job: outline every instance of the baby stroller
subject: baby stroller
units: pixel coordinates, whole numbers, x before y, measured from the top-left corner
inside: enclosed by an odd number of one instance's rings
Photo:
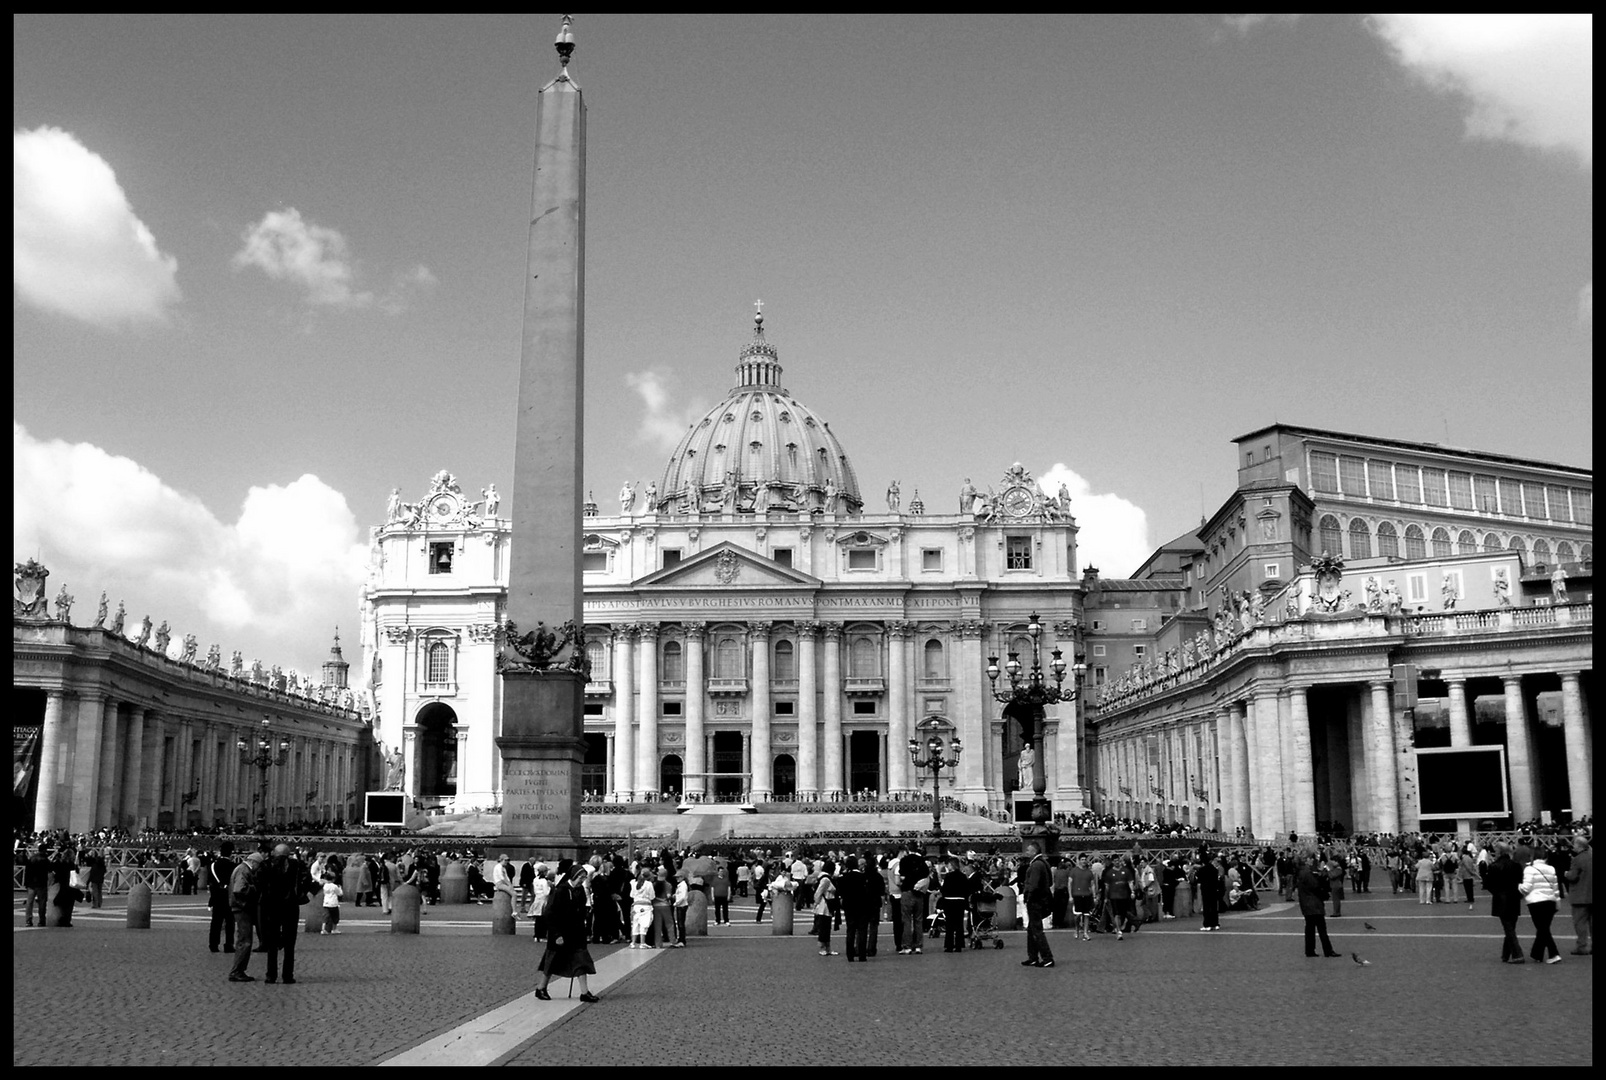
[[[941,907],[939,904],[933,907],[931,913],[927,915],[925,928],[928,938],[942,938],[946,933],[946,919]]]
[[[995,949],[1001,949],[1005,946],[996,928],[996,913],[999,894],[991,887],[985,884],[972,896],[970,908],[970,927],[967,941],[971,949],[981,949],[989,945]]]

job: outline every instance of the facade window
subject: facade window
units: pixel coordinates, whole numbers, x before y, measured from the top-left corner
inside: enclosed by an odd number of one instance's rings
[[[1339,457],[1339,477],[1342,494],[1350,496],[1365,497],[1367,493],[1364,460],[1358,457],[1345,455]]]
[[[662,680],[674,682],[683,681],[685,677],[685,658],[682,644],[677,641],[668,641],[663,644],[662,651]]]
[[[1440,527],[1434,529],[1431,536],[1433,557],[1446,557],[1452,554],[1452,548],[1450,536],[1446,529]]]
[[[448,574],[452,573],[453,553],[454,546],[452,542],[442,542],[440,543],[431,543],[429,547],[429,566],[428,573],[433,574]]]
[[[1407,577],[1407,599],[1412,602],[1421,603],[1426,600],[1426,574],[1412,574]]]
[[[1552,520],[1564,522],[1572,521],[1572,515],[1568,501],[1567,489],[1556,486],[1548,486],[1546,490],[1549,515]]]
[[[774,704],[774,714],[777,716],[791,716],[795,715],[795,702],[789,701],[776,701]]]
[[[1108,670],[1107,666],[1100,665],[1093,668],[1093,680],[1095,686],[1102,686],[1106,684],[1108,680]]]
[[[1322,553],[1333,555],[1340,555],[1342,551],[1341,542],[1342,533],[1338,519],[1331,515],[1324,515],[1319,521],[1319,545]]]
[[[1507,550],[1516,554],[1522,563],[1526,563],[1527,559],[1527,554],[1526,545],[1522,538],[1517,536],[1513,536],[1508,543]]]
[[[1358,559],[1370,558],[1372,550],[1370,531],[1365,521],[1359,518],[1353,518],[1348,527],[1350,554],[1351,558]]]
[[[1273,562],[1263,563],[1263,574],[1266,579],[1274,580],[1280,578],[1280,563]]]
[[[666,548],[661,550],[661,563],[662,567],[667,568],[678,564],[682,558],[682,550],[677,548]]]
[[[1134,645],[1134,656],[1139,660],[1143,659],[1147,654],[1147,646],[1142,644]]]
[[[1104,629],[1104,621],[1095,619],[1091,623],[1091,629],[1094,631],[1100,631]]]
[[[1449,486],[1450,504],[1454,509],[1471,510],[1475,509],[1472,490],[1471,475],[1463,472],[1450,472],[1448,476]]]
[[[444,684],[450,681],[451,656],[449,646],[444,642],[438,641],[430,644],[426,652],[426,682],[430,684]]]
[[[602,702],[583,702],[583,715],[587,717],[602,717],[604,714],[604,706]]]
[[[1496,482],[1493,477],[1481,475],[1475,475],[1473,479],[1475,503],[1479,512],[1493,514],[1498,513],[1499,509]]]
[[[683,715],[683,702],[667,700],[661,703],[661,711],[663,716],[670,717],[675,717]]]
[[[1006,537],[1006,569],[1013,570],[1026,570],[1032,568],[1031,537]]]
[[[1520,485],[1517,481],[1500,477],[1498,481],[1498,488],[1500,511],[1505,516],[1522,516],[1521,490]]]
[[[771,557],[773,561],[783,566],[790,568],[793,566],[793,549],[789,547],[773,548],[772,550]]]
[[[1407,526],[1405,534],[1405,557],[1409,560],[1420,560],[1426,558],[1426,542],[1422,527],[1413,524]]]
[[[715,677],[723,679],[737,679],[743,677],[745,669],[740,642],[736,638],[727,636],[720,639],[714,653]]]
[[[926,548],[921,551],[922,563],[922,571],[939,572],[943,569],[942,550],[934,548]]]
[[[947,676],[943,643],[936,639],[928,639],[923,648],[924,675],[929,680],[941,679]]]
[[[876,702],[873,700],[855,700],[853,703],[853,715],[858,716],[872,716],[876,715]]]
[[[1556,560],[1558,564],[1564,564],[1574,562],[1574,554],[1572,546],[1570,543],[1564,541],[1558,543],[1556,547]]]
[[[1448,506],[1446,471],[1442,469],[1425,467],[1422,470],[1423,501],[1426,505],[1435,506]]]
[[[1482,549],[1486,552],[1502,552],[1504,548],[1497,534],[1491,532],[1485,535]]]
[[[1419,504],[1422,500],[1422,488],[1420,474],[1418,468],[1414,466],[1397,465],[1395,469],[1395,475],[1398,499],[1401,503]]]
[[[1527,517],[1542,520],[1547,518],[1547,512],[1543,485],[1524,482],[1522,486],[1524,506],[1524,510]]]
[[[1533,556],[1535,564],[1542,566],[1548,566],[1551,561],[1550,547],[1547,541],[1543,539],[1539,539],[1534,542],[1533,549]]]
[[[1135,633],[1142,633],[1147,631],[1147,619],[1133,619],[1131,622],[1131,630]]]
[[[1584,489],[1571,489],[1571,500],[1573,511],[1573,519],[1578,525],[1592,525],[1592,491]]]
[[[1096,657],[1102,657],[1106,656],[1106,646],[1101,644],[1092,646],[1092,654]]]
[[[860,678],[871,678],[879,676],[879,650],[875,642],[869,636],[858,636],[851,641],[849,652],[849,676]]]
[[[1378,528],[1377,537],[1377,554],[1381,557],[1397,558],[1399,554],[1399,547],[1398,536],[1395,526],[1389,522],[1381,522]]]
[[[608,557],[606,552],[582,552],[582,566],[583,572],[591,573],[596,572],[604,572],[608,569],[607,562]]]
[[[774,647],[774,663],[773,678],[780,680],[793,680],[798,679],[795,646],[791,641],[778,641]]]
[[[876,570],[876,551],[872,549],[851,549],[847,552],[848,570]]]
[[[1457,537],[1457,550],[1460,555],[1475,554],[1478,549],[1474,534],[1469,530],[1462,530]]]
[[[1592,561],[1592,544],[1585,543],[1580,546],[1579,555],[1580,561],[1587,562]]]
[[[1310,459],[1311,487],[1315,491],[1321,493],[1339,493],[1337,456],[1329,453],[1311,452]]]
[[[590,678],[594,680],[606,678],[605,661],[606,651],[602,642],[588,639],[585,648],[586,656],[590,672]]]
[[[1390,462],[1373,459],[1368,461],[1368,484],[1371,498],[1393,501],[1395,497],[1394,492],[1393,469]]]

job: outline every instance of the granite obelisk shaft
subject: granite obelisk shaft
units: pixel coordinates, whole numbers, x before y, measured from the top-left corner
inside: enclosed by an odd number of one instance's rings
[[[538,94],[532,211],[529,238],[511,512],[513,525],[506,615],[520,633],[582,624],[580,529],[582,511],[585,115],[581,92],[565,72]],[[503,819],[497,849],[550,857],[574,854],[579,847],[584,675],[560,663],[546,671],[504,671],[501,733],[496,741],[502,757]]]

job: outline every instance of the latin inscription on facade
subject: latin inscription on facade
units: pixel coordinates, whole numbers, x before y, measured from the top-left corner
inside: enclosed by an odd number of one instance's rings
[[[641,610],[702,608],[819,609],[868,609],[898,611],[906,605],[912,608],[959,608],[962,602],[956,597],[916,597],[905,600],[897,596],[775,596],[737,595],[668,597],[650,596],[631,598],[585,600],[584,607],[589,611]]]

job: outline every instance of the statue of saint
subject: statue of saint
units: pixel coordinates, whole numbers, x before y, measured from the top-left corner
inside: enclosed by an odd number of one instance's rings
[[[1035,754],[1032,743],[1026,743],[1020,751],[1018,763],[1018,787],[1022,790],[1031,790],[1034,786],[1034,776]]]
[[[236,649],[232,654],[229,674],[233,677],[238,678],[244,673],[244,665],[242,652]]]
[[[181,656],[181,661],[187,664],[193,664],[195,660],[198,649],[198,640],[194,634],[187,634],[183,640],[183,648]]]
[[[837,489],[834,477],[827,475],[824,484],[824,508],[827,513],[835,513],[837,508]]]
[[[221,661],[221,655],[220,646],[215,642],[209,649],[205,663],[206,670],[216,670],[220,667]]]
[[[620,490],[619,496],[621,515],[627,515],[631,513],[635,499],[635,492],[633,483],[627,481]]]
[[[1447,611],[1455,609],[1458,598],[1458,592],[1455,579],[1446,573],[1441,586],[1441,596],[1442,608]]]
[[[890,483],[886,493],[887,502],[889,513],[898,513],[900,508],[901,493],[898,481],[895,479]]]
[[[142,648],[146,647],[150,639],[152,627],[152,621],[148,615],[142,618],[140,627],[136,636],[133,640],[135,645]]]
[[[386,762],[387,769],[386,776],[386,790],[402,790],[404,785],[404,757],[401,748],[397,747],[392,752]]]
[[[70,611],[75,598],[69,594],[63,584],[54,602],[58,620],[65,623],[69,621]]]
[[[733,514],[738,508],[740,492],[740,486],[734,470],[727,470],[721,489],[721,505]]]
[[[645,490],[644,495],[645,504],[644,509],[650,513],[657,510],[658,494],[655,481],[649,481]]]
[[[1058,508],[1061,514],[1068,516],[1071,504],[1071,497],[1067,483],[1061,482],[1058,487],[1057,498]]]
[[[126,614],[124,603],[120,600],[119,604],[111,625],[110,630],[113,634],[122,635],[124,632],[124,626]]]
[[[169,645],[171,634],[168,622],[164,620],[155,632],[154,649],[165,656]]]
[[[1498,607],[1511,607],[1510,592],[1510,580],[1503,568],[1497,570],[1493,583],[1493,587]]]
[[[484,513],[486,517],[493,518],[498,515],[500,504],[500,496],[494,483],[481,491],[484,501]]]
[[[401,514],[402,502],[399,488],[393,488],[388,500],[385,519],[387,524],[398,520]]]
[[[1562,565],[1558,565],[1551,576],[1552,604],[1563,604],[1568,602],[1568,576]]]
[[[975,514],[976,508],[977,490],[972,483],[970,478],[966,476],[959,493],[959,514],[964,515]]]
[[[104,590],[99,602],[96,619],[94,625],[95,628],[100,628],[105,625],[108,615],[108,597]]]
[[[1367,577],[1364,588],[1366,599],[1367,612],[1380,613],[1383,608],[1381,589],[1378,578],[1374,575]]]
[[[1401,597],[1395,579],[1390,579],[1383,591],[1383,599],[1385,610],[1389,615],[1399,614],[1402,604]]]

